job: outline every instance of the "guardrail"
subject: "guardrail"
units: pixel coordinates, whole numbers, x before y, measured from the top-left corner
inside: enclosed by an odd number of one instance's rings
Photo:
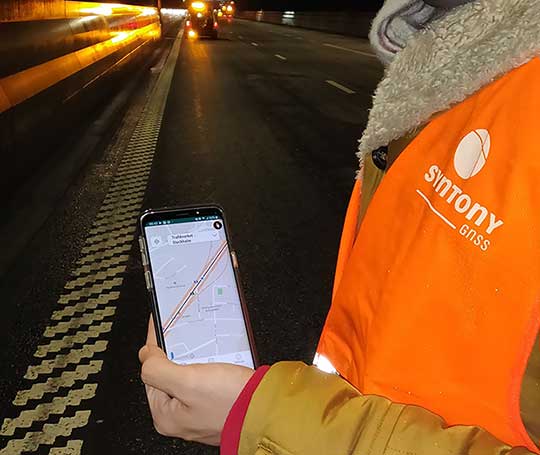
[[[157,10],[153,8],[129,5],[74,1],[42,0],[3,0],[0,5],[0,166],[1,171],[0,190],[5,196],[12,186],[29,174],[29,170],[45,161],[54,146],[53,140],[82,120],[86,112],[94,108],[104,89],[109,89],[112,77],[148,51],[149,45],[160,37],[161,31]]]
[[[310,29],[334,33],[367,38],[372,21],[374,17],[373,13],[364,12],[348,11],[339,12],[335,11],[300,12],[290,11],[281,12],[275,11],[239,11],[236,15],[238,18],[250,20]]]

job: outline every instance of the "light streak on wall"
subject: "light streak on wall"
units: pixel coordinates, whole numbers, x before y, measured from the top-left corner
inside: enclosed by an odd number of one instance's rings
[[[6,76],[0,79],[0,113],[5,111],[103,59],[130,46],[138,43],[139,47],[160,37],[161,31],[157,9],[153,8],[129,5],[88,2],[66,1],[65,6],[65,14],[64,19],[87,20],[98,17],[103,17],[103,36],[102,41],[31,67]]]

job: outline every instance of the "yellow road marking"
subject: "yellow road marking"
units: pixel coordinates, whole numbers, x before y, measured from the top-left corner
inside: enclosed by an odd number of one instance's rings
[[[82,449],[83,441],[79,440],[72,440],[67,443],[66,447],[59,448],[55,447],[51,448],[48,455],[76,455],[80,454]]]
[[[38,346],[34,354],[35,357],[39,358],[43,358],[52,353],[60,352],[61,350],[73,348],[75,344],[81,344],[85,343],[91,339],[96,339],[102,334],[110,332],[112,328],[112,322],[104,322],[95,326],[91,326],[88,330],[84,331],[80,330],[74,335],[66,336],[59,340],[53,340],[48,344]]]
[[[97,352],[103,352],[107,349],[108,342],[104,340],[99,340],[94,343],[86,345],[79,349],[73,349],[67,354],[62,354],[58,355],[53,359],[49,359],[43,360],[40,364],[29,366],[25,375],[24,378],[30,380],[34,380],[41,374],[51,374],[56,369],[64,368],[70,364],[79,364],[83,358],[92,358]]]
[[[65,304],[85,297],[89,297],[94,294],[100,294],[107,290],[120,286],[122,283],[122,278],[114,278],[112,279],[106,280],[102,283],[93,285],[76,291],[72,291],[69,293],[61,296],[59,300],[59,304]],[[94,255],[94,257],[99,258],[98,254]],[[130,244],[125,246],[130,249]],[[108,253],[112,253],[112,250],[108,250]],[[112,256],[114,253],[108,255]]]
[[[73,289],[78,287],[85,286],[114,277],[125,272],[127,266],[123,265],[124,266],[109,267],[108,269],[96,272],[97,273],[92,274],[69,281],[65,286],[65,289]],[[111,246],[116,245],[119,241],[114,242],[116,243],[111,243]],[[131,237],[129,237],[125,240],[131,242]]]
[[[71,389],[65,397],[54,397],[51,402],[37,405],[35,409],[22,411],[18,417],[12,419],[8,418],[4,420],[3,424],[0,430],[0,436],[12,436],[17,428],[30,428],[35,422],[47,420],[51,414],[63,414],[68,406],[77,406],[84,400],[91,398],[96,394],[97,384],[86,384],[80,389]]]
[[[103,361],[99,360],[91,360],[88,365],[78,365],[74,371],[65,371],[58,377],[48,378],[46,382],[33,384],[30,389],[19,391],[14,399],[13,404],[20,406],[26,405],[29,400],[41,399],[46,393],[56,393],[62,388],[72,387],[77,380],[87,380],[90,375],[96,374],[102,369]]]
[[[38,432],[28,432],[23,439],[14,439],[10,440],[5,448],[0,451],[0,455],[13,455],[20,454],[24,452],[35,452],[40,445],[45,444],[52,445],[58,436],[70,436],[73,430],[87,425],[90,415],[90,411],[77,411],[74,417],[62,417],[57,424],[45,424],[42,431]]]
[[[60,310],[54,311],[51,318],[53,320],[58,320],[62,319],[66,317],[70,317],[77,313],[83,313],[90,309],[94,309],[100,306],[104,306],[119,298],[120,294],[118,291],[113,291],[108,293],[104,293],[94,298],[87,299],[76,304],[67,306]]]

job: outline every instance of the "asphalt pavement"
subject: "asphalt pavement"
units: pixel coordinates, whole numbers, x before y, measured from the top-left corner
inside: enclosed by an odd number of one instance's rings
[[[46,223],[19,254],[2,280],[4,317],[0,324],[4,348],[0,355],[3,366],[0,389],[2,427],[0,453],[32,453],[211,454],[218,450],[159,436],[153,429],[139,375],[137,352],[144,342],[148,313],[148,303],[135,235],[136,217],[144,208],[216,202],[224,208],[239,261],[241,277],[261,361],[266,365],[283,359],[311,362],[329,304],[341,226],[357,166],[356,143],[364,127],[374,88],[383,70],[364,40],[280,26],[235,20],[221,25],[219,40],[182,40],[163,114],[156,124],[156,144],[143,161],[136,157],[137,147],[155,142],[135,138],[152,96],[149,84],[141,86],[109,146],[92,158],[51,213]],[[94,261],[108,262],[114,273],[102,269],[90,281],[80,267],[94,267],[84,258],[95,253]],[[127,245],[116,247],[114,242],[88,250],[88,237],[123,238]],[[133,194],[127,202],[113,202],[113,193],[123,186]],[[48,339],[63,340],[58,350],[38,348]],[[118,222],[118,231],[99,230],[99,222]],[[168,71],[164,59],[151,70],[157,74]],[[73,319],[65,305],[71,298],[77,318]],[[65,326],[53,325],[52,317]],[[75,349],[80,360],[72,361]],[[133,202],[140,193],[141,204]]]

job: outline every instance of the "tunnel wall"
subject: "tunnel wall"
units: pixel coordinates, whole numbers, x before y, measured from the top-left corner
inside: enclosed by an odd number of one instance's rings
[[[135,6],[86,2],[50,0],[41,1],[23,0],[0,1],[0,190],[5,196],[46,161],[62,138],[83,122],[86,113],[96,108],[97,103],[112,95],[119,79],[126,76],[132,66],[150,52],[151,44],[161,36],[159,18],[155,9]]]
[[[0,3],[0,22],[44,19],[63,16],[65,9],[65,0],[2,0]]]
[[[333,33],[362,37],[367,39],[371,23],[374,17],[374,13],[353,11],[313,11],[299,12],[287,11],[283,12],[277,11],[261,11],[239,11],[236,15],[238,18],[250,20],[310,29]]]

